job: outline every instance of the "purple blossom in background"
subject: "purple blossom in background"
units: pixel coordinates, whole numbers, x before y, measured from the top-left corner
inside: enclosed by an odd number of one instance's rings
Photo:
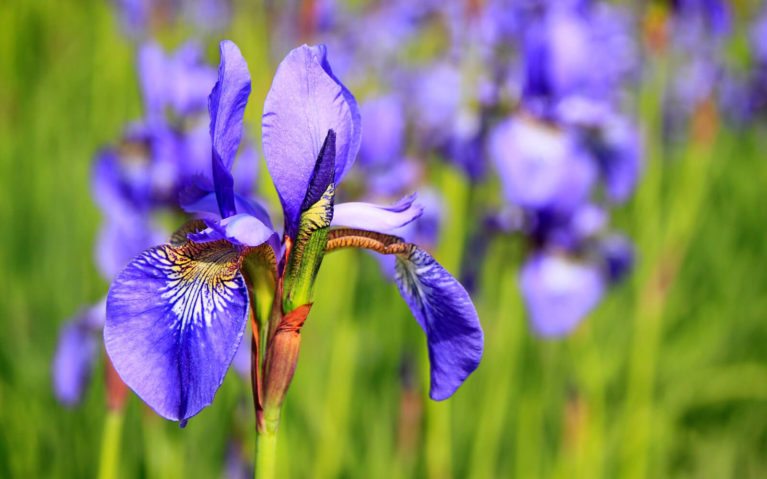
[[[224,465],[224,479],[251,479],[254,475],[254,468],[251,462],[247,458],[243,452],[242,447],[237,441],[230,441],[227,447]],[[248,368],[251,366],[248,362]]]
[[[393,197],[399,195],[404,191],[412,191],[419,180],[423,175],[423,163],[410,157],[406,157],[386,167],[374,168],[364,168],[362,171],[365,176],[368,193],[374,196]]]
[[[630,119],[620,113],[621,92],[637,79],[639,52],[628,14],[616,7],[588,2],[561,2],[542,5],[540,9],[531,12],[521,34],[523,48],[521,111],[495,123],[489,131],[487,142],[490,157],[500,178],[505,199],[510,205],[521,208],[523,222],[512,229],[526,234],[532,251],[521,272],[521,288],[534,329],[542,336],[560,336],[572,330],[584,316],[598,304],[606,287],[623,277],[632,264],[630,244],[610,241],[608,207],[628,200],[635,189],[641,170],[642,149],[639,130]],[[475,240],[481,247],[485,242]]]
[[[414,126],[419,133],[419,137],[426,146],[438,146],[446,142],[448,133],[444,126],[457,116],[461,99],[461,78],[455,66],[446,62],[432,65],[421,70],[416,76],[412,96],[414,102],[412,106],[416,115]]]
[[[81,401],[86,386],[90,378],[100,347],[99,333],[104,324],[105,312],[105,305],[103,301],[80,312],[64,322],[59,331],[57,346],[52,365],[52,378],[54,395],[61,404],[68,406],[74,406]]]
[[[671,34],[671,72],[664,102],[664,134],[667,141],[686,139],[691,119],[709,101],[714,99],[719,88],[725,83],[724,45],[731,31],[731,21],[729,8],[726,2],[719,0],[680,0],[674,3],[673,15],[670,19],[669,26]]]
[[[520,277],[521,288],[534,330],[542,336],[555,337],[567,334],[598,304],[605,290],[604,278],[596,265],[578,262],[555,254],[540,252],[530,257],[523,266]]]
[[[453,119],[453,128],[445,146],[441,150],[448,160],[460,168],[472,181],[477,182],[483,178],[486,171],[485,151],[484,147],[485,143],[485,126],[479,112],[464,110],[459,111]]]
[[[555,2],[548,5],[541,14],[530,22],[524,33],[523,101],[527,109],[549,119],[557,103],[569,97],[576,96],[594,102],[614,102],[623,85],[636,77],[639,64],[639,54],[627,13],[618,8],[603,4],[587,5],[576,2]]]
[[[541,210],[571,211],[584,201],[595,178],[595,168],[593,162],[570,135],[554,126],[542,123],[524,117],[510,118],[497,126],[490,138],[490,153],[501,179],[504,195],[508,201],[523,207]]]
[[[372,134],[362,136],[360,148],[360,164],[365,167],[388,166],[398,161],[403,156],[405,136],[405,115],[403,103],[396,95],[390,94],[375,98],[369,99],[362,104],[360,108],[362,117],[364,117],[366,127]]]
[[[176,116],[183,117],[204,111],[207,105],[207,95],[215,82],[215,69],[203,61],[201,48],[194,43],[189,42],[180,47],[169,57],[157,43],[147,43],[140,48],[138,60],[140,83],[145,103],[146,113],[150,120],[157,116],[164,117],[164,110],[169,107]]]
[[[729,33],[731,28],[731,16],[727,2],[724,0],[674,0],[672,3],[675,15],[677,19],[685,24],[690,28],[705,30],[717,35],[723,35]]]
[[[607,276],[610,282],[615,283],[620,282],[630,271],[633,265],[635,259],[635,255],[633,247],[629,239],[625,236],[621,234],[612,234],[602,239],[599,243],[600,253],[606,262]]]
[[[133,38],[145,38],[151,36],[153,32],[174,25],[180,17],[187,19],[199,32],[209,32],[222,29],[228,25],[231,15],[231,6],[229,0],[113,0],[117,8],[117,12],[125,34]]]
[[[765,6],[751,28],[750,35],[751,50],[756,63],[761,66],[767,66],[767,6]]]
[[[749,38],[750,42],[751,60],[747,70],[743,72],[727,70],[720,89],[720,105],[722,109],[735,124],[740,127],[744,126],[750,121],[755,119],[763,121],[767,116],[767,7],[764,7],[751,26]]]

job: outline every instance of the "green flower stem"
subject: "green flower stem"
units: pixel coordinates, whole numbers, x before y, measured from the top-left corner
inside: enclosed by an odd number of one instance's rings
[[[123,421],[123,411],[110,410],[107,413],[105,420],[102,438],[98,476],[99,479],[115,479],[117,476],[120,446]]]
[[[259,430],[257,432],[255,458],[255,479],[271,479],[275,477],[275,464],[277,440],[277,425],[279,421],[279,409],[276,413],[278,418],[273,430],[268,427],[263,431]]]

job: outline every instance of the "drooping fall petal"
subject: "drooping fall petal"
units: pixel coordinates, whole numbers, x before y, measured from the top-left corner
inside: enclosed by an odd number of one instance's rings
[[[240,254],[237,248],[223,241],[204,244],[189,242],[177,247],[166,245],[151,248],[137,257],[120,273],[111,286],[107,300],[107,316],[104,334],[106,350],[116,370],[127,385],[161,416],[174,420],[184,421],[211,403],[239,346],[248,314],[248,295],[245,282],[239,271]]]
[[[476,310],[467,292],[459,282],[425,251],[414,246],[407,255],[398,255],[396,267],[396,280],[401,294],[427,336],[427,342],[431,367],[431,384],[430,397],[435,400],[444,400],[451,396],[463,382],[478,366],[483,353],[484,337]]]

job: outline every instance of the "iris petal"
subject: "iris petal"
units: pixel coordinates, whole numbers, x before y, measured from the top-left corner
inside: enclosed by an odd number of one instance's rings
[[[378,232],[390,232],[406,225],[421,216],[423,210],[420,205],[414,203],[416,195],[410,195],[401,199],[395,204],[388,206],[382,206],[361,202],[352,202],[339,204],[334,207],[332,226],[343,226]]]
[[[112,283],[107,300],[107,315],[104,337],[107,352],[116,370],[127,385],[160,415],[169,419],[183,421],[196,414],[211,402],[224,377],[241,341],[248,314],[248,296],[245,282],[239,271],[239,250],[228,243],[219,242],[202,245],[190,242],[178,247],[166,245],[150,248],[133,260]]]
[[[334,77],[327,61],[327,52],[324,45],[310,47],[305,45],[291,51],[279,66],[265,101],[262,122],[263,150],[267,166],[280,198],[285,214],[285,231],[295,231],[301,211],[301,207],[323,143],[329,130],[333,130],[336,135],[335,182],[337,186],[351,166],[359,149],[361,134],[360,116],[356,101],[349,91]]]
[[[238,48],[233,42],[226,40],[220,43],[221,62],[218,71],[218,80],[209,97],[210,131],[213,148],[213,178],[222,218],[235,214],[233,182],[231,170],[241,138],[242,132],[243,115],[251,89],[250,76],[247,65]]]
[[[271,236],[276,235],[271,227],[265,224],[257,217],[242,213],[229,217],[219,221],[205,221],[208,228],[198,233],[192,233],[188,235],[189,240],[199,243],[206,243],[214,241],[225,240],[236,245],[249,246],[253,247],[258,246],[270,240]]]
[[[476,310],[468,294],[461,284],[426,252],[419,248],[414,248],[405,256],[397,256],[396,279],[401,294],[427,336],[427,342],[431,367],[431,384],[430,397],[435,400],[444,400],[451,396],[463,382],[478,366],[483,352],[484,337]]]
[[[180,199],[180,204],[183,210],[189,213],[196,213],[200,218],[217,219],[219,215],[215,194],[214,192],[207,192],[194,187],[183,190]],[[253,216],[269,227],[272,227],[271,220],[267,211],[258,201],[251,201],[239,195],[235,195],[235,203],[237,211]]]

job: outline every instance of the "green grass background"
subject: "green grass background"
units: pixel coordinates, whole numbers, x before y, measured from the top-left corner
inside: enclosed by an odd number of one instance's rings
[[[767,203],[767,136],[762,128],[724,129],[709,144],[687,145],[668,153],[659,148],[660,79],[647,79],[640,94],[640,109],[648,142],[645,175],[635,199],[614,214],[614,222],[637,242],[638,266],[631,279],[614,290],[574,334],[563,341],[542,341],[531,336],[516,287],[516,271],[523,253],[519,240],[495,240],[475,300],[487,336],[483,364],[450,401],[435,404],[426,399],[425,339],[392,285],[381,278],[374,258],[349,250],[328,255],[321,271],[315,306],[305,327],[300,362],[284,408],[278,446],[277,477],[511,477],[528,478],[767,477],[767,249],[764,226]],[[100,216],[88,193],[90,164],[96,149],[118,138],[126,121],[140,117],[141,105],[135,78],[133,45],[121,34],[108,2],[18,2],[0,2],[0,477],[93,477],[97,474],[105,412],[101,364],[80,408],[64,410],[52,397],[49,367],[59,324],[82,305],[99,300],[108,287],[94,269],[92,250]],[[226,450],[234,444],[251,457],[254,438],[249,385],[232,372],[213,403],[183,429],[154,415],[134,396],[128,403],[119,452],[118,477],[185,478],[220,477]],[[246,114],[254,137],[258,138],[259,112],[275,66],[267,56],[269,33],[259,7],[242,4],[227,36],[239,44],[253,74],[253,96]],[[465,180],[448,168],[435,165],[428,177],[445,193],[453,210],[435,255],[453,272],[460,263],[472,202]],[[403,387],[402,361],[413,365],[414,387]],[[174,32],[163,41],[176,43],[186,32]],[[215,63],[215,38],[206,44]],[[261,184],[271,188],[264,168]],[[493,184],[479,194],[493,196]]]

